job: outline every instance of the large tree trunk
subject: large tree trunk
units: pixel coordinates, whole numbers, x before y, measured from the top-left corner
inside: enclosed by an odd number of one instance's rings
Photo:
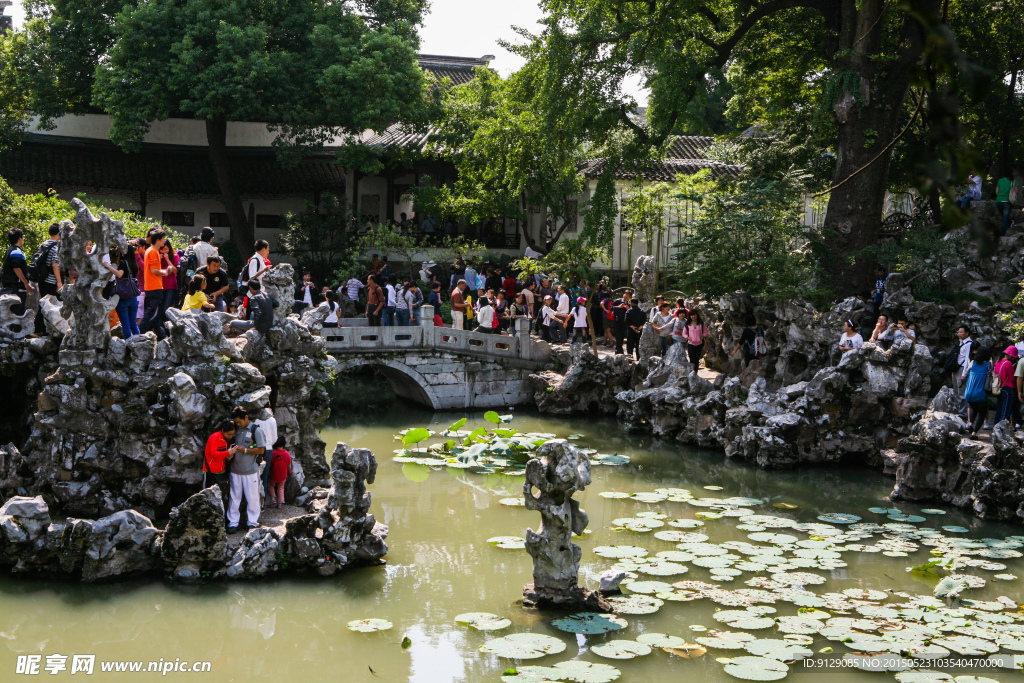
[[[232,238],[244,259],[252,253],[255,240],[254,230],[250,224],[240,197],[235,188],[231,166],[226,149],[226,119],[222,117],[206,120],[207,137],[210,150],[211,164],[221,192],[223,202],[229,221]]]
[[[882,59],[885,54],[883,13],[889,10],[886,0],[841,0],[836,16],[839,30],[838,50],[833,65],[836,75],[843,77],[842,88],[831,105],[838,127],[836,151],[838,159],[824,225],[827,251],[831,260],[828,267],[836,293],[847,294],[866,288],[872,276],[871,265],[862,254],[864,249],[876,243],[881,221],[892,153],[891,143],[898,132],[903,103],[908,91],[910,71],[916,66],[924,46],[924,28],[907,12],[900,30],[901,49],[897,59]],[[927,9],[938,10],[938,0],[926,0]]]

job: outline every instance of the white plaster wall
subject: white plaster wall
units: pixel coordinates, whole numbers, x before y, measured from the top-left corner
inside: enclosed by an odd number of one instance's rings
[[[148,143],[206,147],[207,143],[205,122],[201,120],[185,119],[170,119],[153,122],[143,141]],[[57,119],[53,130],[41,130],[36,127],[38,119],[33,120],[29,130],[36,134],[103,140],[108,139],[111,120],[109,116],[93,114],[65,115]],[[228,122],[226,145],[242,147],[269,147],[276,137],[264,123],[252,122]],[[339,137],[327,143],[328,146],[344,144],[345,140]],[[373,135],[373,131],[365,131],[361,137],[365,138]]]

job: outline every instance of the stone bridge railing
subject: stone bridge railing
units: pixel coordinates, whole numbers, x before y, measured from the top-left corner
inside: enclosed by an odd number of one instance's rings
[[[515,321],[515,335],[488,334],[434,326],[434,308],[425,304],[421,309],[422,323],[418,326],[371,327],[365,319],[347,319],[343,327],[322,329],[321,336],[327,341],[327,350],[331,355],[378,353],[396,353],[430,350],[491,360],[505,359],[543,365],[550,361],[551,351],[548,343],[530,338],[528,321],[522,318]]]

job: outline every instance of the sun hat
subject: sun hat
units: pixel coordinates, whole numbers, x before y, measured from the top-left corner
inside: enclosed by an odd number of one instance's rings
[[[577,304],[582,305],[586,304],[586,298],[580,295],[577,299]]]
[[[1019,354],[1016,346],[1012,345],[1004,349],[1004,354],[1014,358],[1018,358]]]

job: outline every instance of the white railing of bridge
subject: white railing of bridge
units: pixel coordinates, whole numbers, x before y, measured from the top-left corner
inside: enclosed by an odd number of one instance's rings
[[[336,328],[324,328],[320,335],[326,340],[328,353],[390,352],[396,351],[431,350],[466,355],[477,355],[537,362],[547,362],[550,358],[551,351],[548,343],[532,339],[529,333],[529,321],[521,318],[516,320],[515,335],[488,334],[443,327],[435,327],[433,306],[425,305],[421,307],[421,325],[371,327],[365,319],[347,319],[345,326]]]

